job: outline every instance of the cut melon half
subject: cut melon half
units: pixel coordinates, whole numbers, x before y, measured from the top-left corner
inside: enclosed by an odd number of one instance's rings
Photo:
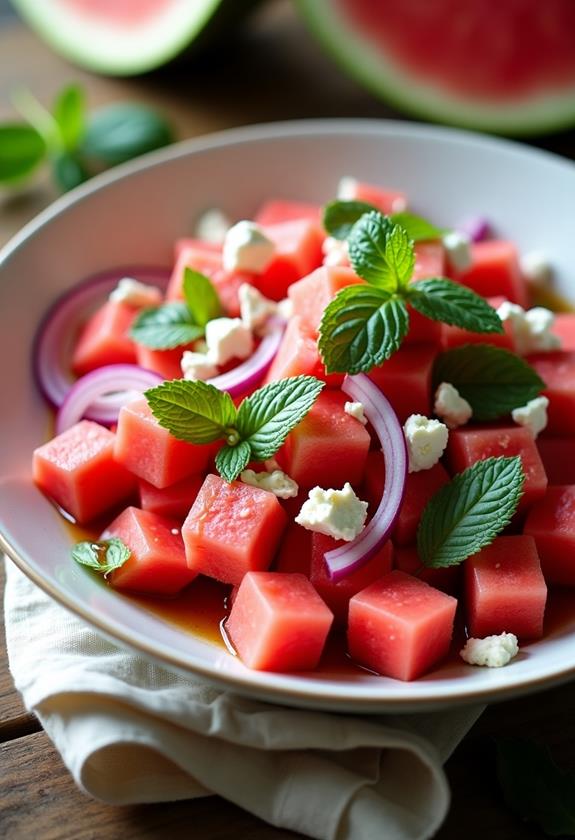
[[[575,125],[575,0],[401,0],[297,0],[312,30],[346,71],[371,91],[409,113],[442,122],[509,134],[532,134]]]
[[[133,75],[151,70],[168,62],[192,46],[196,47],[225,26],[230,27],[256,4],[258,0],[11,0],[30,26],[58,52],[71,61],[92,70],[112,75]]]

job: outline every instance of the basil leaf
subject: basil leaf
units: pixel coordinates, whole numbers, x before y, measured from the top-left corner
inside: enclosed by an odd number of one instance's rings
[[[464,345],[442,353],[435,360],[433,372],[434,389],[442,382],[450,382],[473,408],[473,420],[486,421],[497,419],[510,413],[513,409],[526,405],[528,401],[535,398],[544,389],[545,384],[534,369],[523,359],[512,352],[492,345],[479,343]]]
[[[63,148],[68,151],[72,151],[76,149],[83,135],[85,128],[85,99],[83,90],[77,85],[70,85],[62,90],[57,96],[53,111],[53,115],[55,119]]]
[[[345,240],[349,235],[354,225],[365,213],[377,209],[373,206],[365,202],[353,200],[343,201],[338,200],[330,203],[325,206],[323,212],[323,225],[328,234],[334,238],[340,240]]]
[[[131,550],[118,538],[114,537],[100,542],[83,541],[76,544],[72,549],[72,557],[76,562],[89,567],[107,576],[110,572],[121,567],[131,556]]]
[[[431,568],[442,568],[458,564],[492,542],[497,535],[510,521],[517,508],[524,484],[524,473],[520,456],[510,457],[494,457],[479,461],[455,477],[435,494],[425,508],[418,527],[417,536],[418,555],[424,566]]]
[[[0,183],[9,185],[17,183],[32,174],[45,157],[47,151],[45,142],[39,133],[30,126],[16,123],[0,124]]]
[[[139,343],[153,349],[165,350],[170,349],[193,342],[204,334],[204,329],[196,324],[186,304],[178,302],[170,302],[156,308],[149,308],[142,310],[133,323],[130,332],[131,337]]]
[[[428,318],[475,332],[488,333],[504,333],[503,324],[495,309],[488,304],[486,300],[469,289],[446,278],[436,277],[421,280],[411,285],[408,291],[408,300],[412,307]]]
[[[325,384],[312,376],[301,375],[270,383],[243,400],[238,410],[237,421],[237,429],[241,438],[250,444],[253,460],[264,460],[273,456],[283,443],[288,434],[303,418],[309,411]]]
[[[245,468],[251,459],[252,455],[250,444],[246,441],[241,441],[234,446],[225,445],[216,453],[215,464],[219,473],[226,481],[230,482],[234,481],[237,477]]]
[[[448,231],[444,229],[440,229],[424,218],[407,211],[390,214],[391,220],[402,227],[414,242],[436,240],[442,238]]]
[[[173,141],[172,130],[166,121],[155,111],[141,104],[116,103],[94,113],[88,121],[82,145],[83,153],[111,166],[124,162],[145,153],[169,144]]]
[[[387,360],[399,347],[408,330],[409,322],[407,307],[401,299],[391,296],[382,289],[365,285],[355,285],[343,288],[325,309],[320,326],[318,345],[327,372],[346,372],[350,374],[365,372]]]
[[[61,190],[65,192],[75,188],[86,181],[90,176],[83,164],[76,156],[70,153],[64,152],[54,157],[52,161],[52,171],[55,183]]]
[[[220,317],[223,313],[218,293],[209,278],[196,270],[186,267],[184,271],[183,289],[185,300],[194,322],[200,327],[205,328],[208,321]]]
[[[236,408],[229,394],[201,380],[170,380],[162,383],[156,387],[145,392],[146,397],[152,411],[159,423],[178,439],[197,444],[206,444],[228,436],[235,426],[237,413]]]

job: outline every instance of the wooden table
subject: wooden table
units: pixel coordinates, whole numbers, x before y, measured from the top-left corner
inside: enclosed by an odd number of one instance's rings
[[[62,85],[74,80],[86,87],[90,106],[125,98],[141,100],[156,106],[172,119],[180,139],[236,125],[280,119],[329,116],[389,117],[397,115],[346,79],[318,49],[285,0],[279,0],[257,18],[243,38],[215,57],[136,80],[113,80],[92,76],[72,67],[52,54],[18,23],[0,31],[0,118],[10,115],[9,92],[24,84],[47,104]],[[115,838],[176,838],[193,836],[205,840],[248,838],[252,840],[282,840],[299,835],[273,828],[221,799],[210,798],[171,805],[155,805],[121,808],[102,805],[84,797],[77,789],[35,718],[25,711],[11,683],[3,644],[0,655],[0,836],[8,840],[58,840],[65,838],[108,840]],[[535,828],[524,826],[506,809],[495,780],[493,737],[502,734],[527,735],[548,744],[557,760],[565,767],[575,768],[575,684],[490,707],[446,764],[453,795],[451,814],[437,836],[438,840],[484,840],[509,840],[541,837]],[[0,198],[0,245],[55,196],[47,180],[20,196]],[[536,143],[575,158],[575,133],[569,132]]]

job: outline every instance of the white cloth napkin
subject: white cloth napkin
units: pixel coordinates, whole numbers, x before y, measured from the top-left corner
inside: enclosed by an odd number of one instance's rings
[[[28,709],[36,713],[80,788],[99,800],[115,805],[176,800],[218,794],[271,823],[322,840],[420,840],[431,837],[439,827],[449,807],[449,790],[442,765],[481,712],[478,706],[417,715],[357,716],[297,710],[242,698],[198,680],[179,676],[141,657],[116,646],[46,596],[8,560],[5,605],[7,641],[11,672]]]

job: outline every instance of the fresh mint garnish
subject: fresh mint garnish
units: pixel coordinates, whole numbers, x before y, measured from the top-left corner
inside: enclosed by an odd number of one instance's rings
[[[323,212],[323,225],[328,234],[334,238],[339,240],[343,240],[347,239],[354,225],[365,213],[376,210],[374,206],[362,201],[351,200],[343,201],[338,200],[330,203],[325,206]]]
[[[223,312],[218,294],[210,279],[205,275],[187,266],[184,270],[183,289],[184,297],[190,313],[195,324],[204,329],[208,322],[221,316]]]
[[[119,102],[106,106],[93,113],[87,123],[82,145],[82,151],[85,156],[98,161],[108,166],[119,164],[143,154],[170,144],[174,139],[170,125],[158,112],[140,103]]]
[[[391,215],[392,221],[403,228],[414,242],[425,241],[431,241],[441,239],[449,230],[439,228],[424,218],[408,211],[402,211]]]
[[[71,153],[77,149],[85,133],[86,123],[85,94],[78,85],[70,85],[62,90],[57,96],[53,108],[53,117],[58,129],[59,139],[64,150]]]
[[[526,739],[515,737],[496,738],[497,750],[497,776],[507,804],[522,820],[535,823],[549,836],[575,836],[575,772],[563,770],[557,766],[546,747]]]
[[[273,456],[281,446],[288,434],[306,416],[325,384],[311,376],[302,375],[271,383],[257,390],[244,400],[237,409],[229,395],[214,386],[199,380],[171,380],[145,392],[150,408],[159,423],[177,438],[195,444],[203,444],[222,439],[225,443],[216,456],[216,467],[225,480],[233,481],[251,460],[262,461]]]
[[[89,567],[107,576],[111,572],[121,567],[131,555],[130,549],[118,538],[113,538],[99,542],[83,541],[76,544],[72,549],[72,557],[76,562]]]
[[[443,382],[450,382],[469,403],[473,410],[473,419],[479,421],[487,421],[497,419],[510,413],[513,409],[525,405],[530,400],[535,398],[545,387],[544,383],[537,373],[525,360],[508,350],[491,345],[478,343],[465,345],[441,353],[436,359],[433,372],[434,388]]]
[[[46,152],[46,144],[39,132],[33,127],[16,123],[6,123],[0,126],[0,184],[12,186],[24,181],[32,174],[44,159]]]
[[[363,215],[354,226],[348,238],[349,255],[352,266],[358,275],[372,285],[383,289],[391,293],[396,292],[399,286],[391,252],[388,248],[388,242],[394,226],[390,219],[377,211],[372,211]]]
[[[501,456],[481,460],[457,475],[434,495],[425,508],[418,527],[417,536],[418,555],[424,566],[431,568],[442,568],[458,564],[490,543],[510,521],[517,508],[522,492],[525,477],[520,456],[506,457]]]
[[[408,292],[408,300],[413,308],[430,319],[457,326],[473,332],[492,333],[504,333],[503,324],[495,309],[488,304],[486,300],[465,287],[444,278],[436,277],[421,280],[411,285]]]

